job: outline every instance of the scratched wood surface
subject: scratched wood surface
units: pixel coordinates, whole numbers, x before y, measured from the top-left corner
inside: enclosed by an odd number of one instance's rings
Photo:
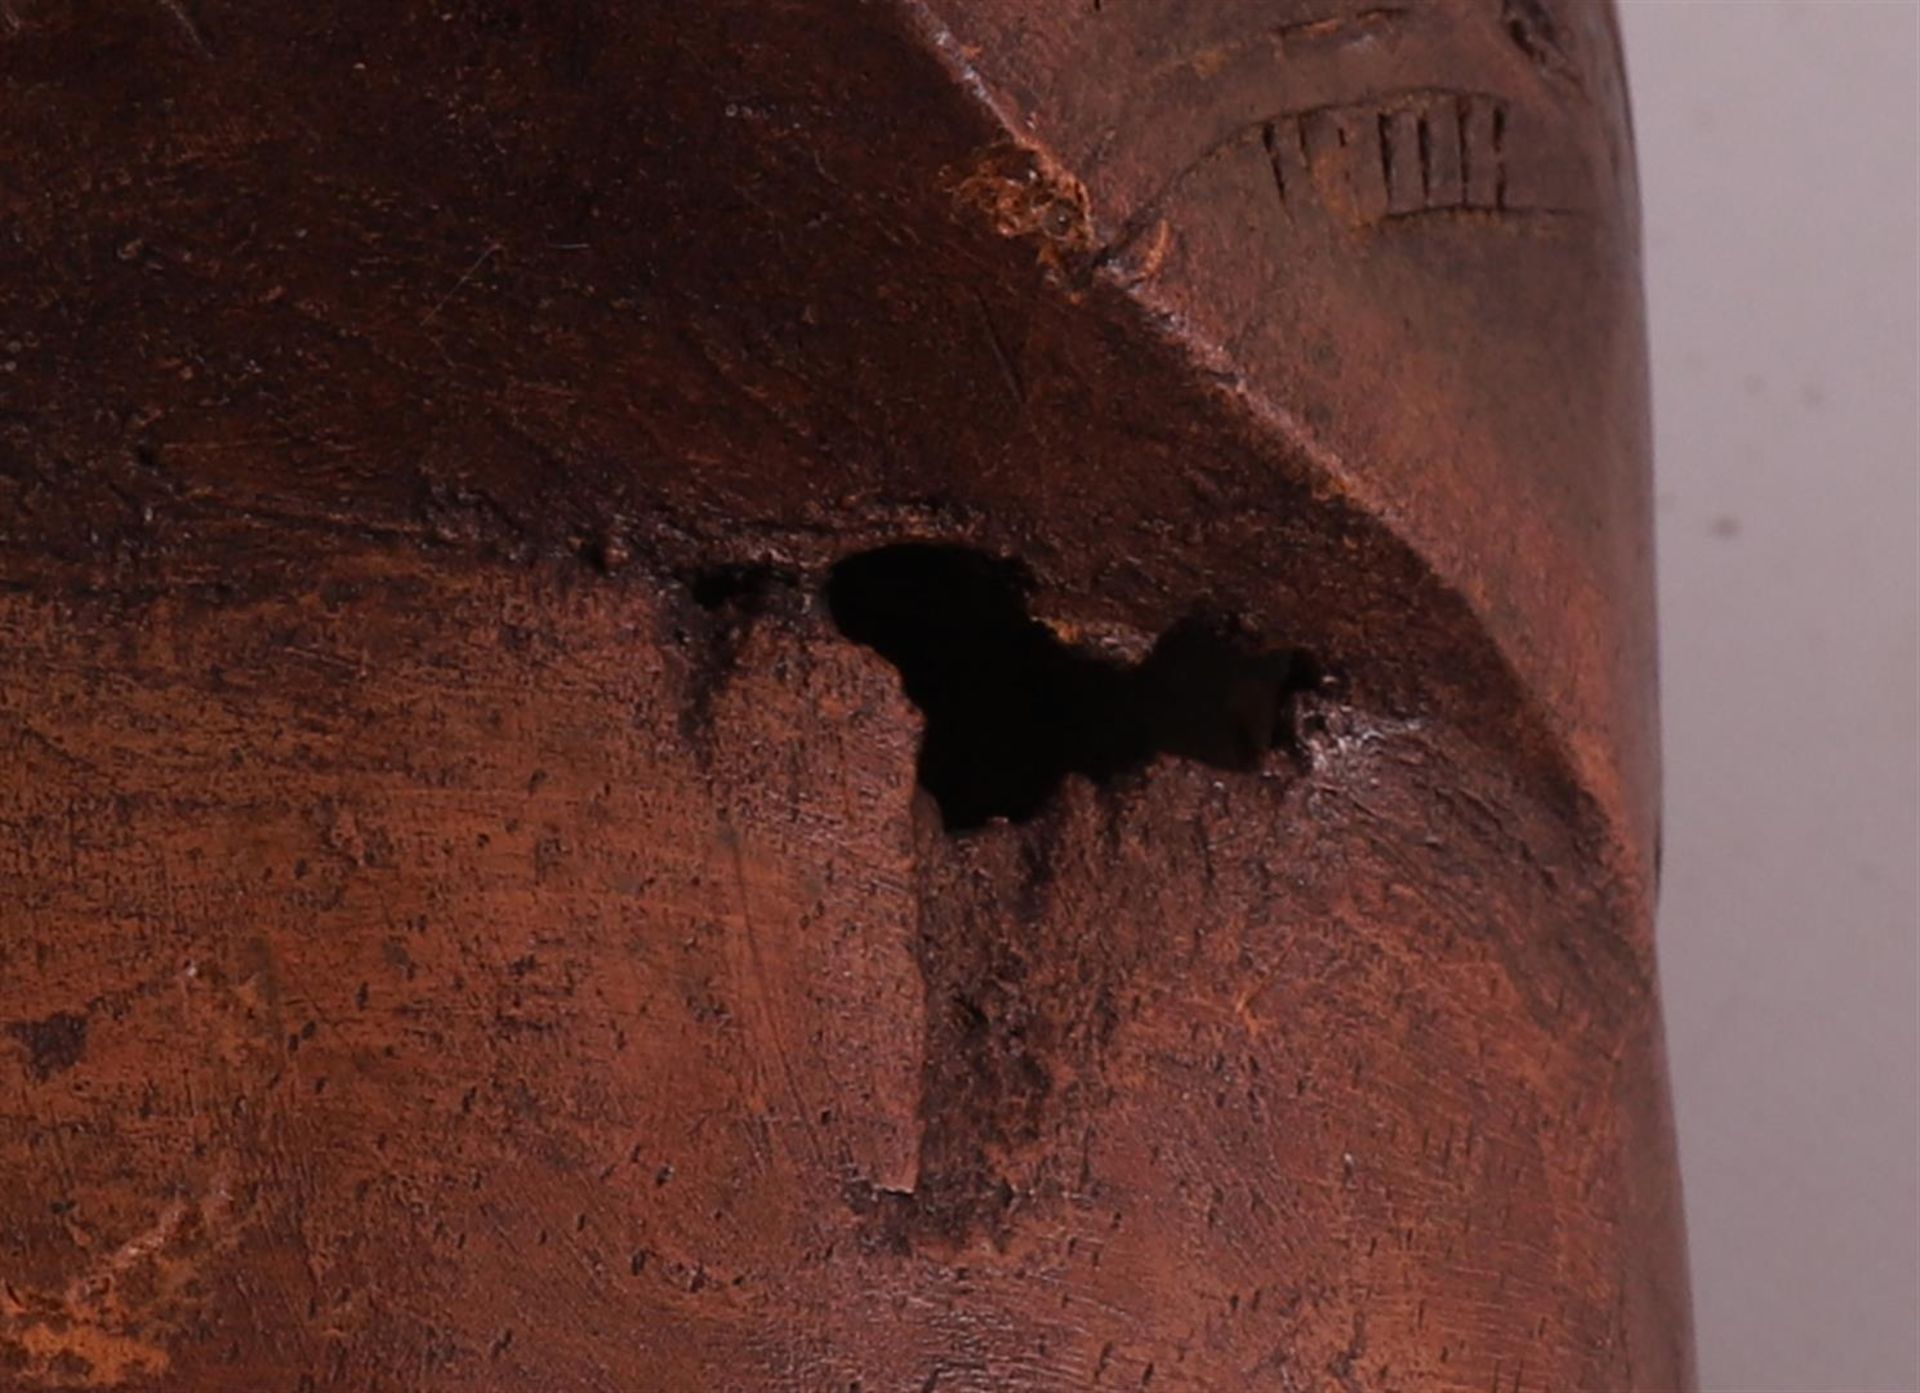
[[[0,1356],[0,1391],[914,1390],[1673,1390],[1691,1382],[1687,1303],[1650,934],[1658,812],[1647,581],[1646,457],[1632,160],[1609,11],[1581,0],[765,4],[59,4],[14,0],[0,17],[0,207]]]

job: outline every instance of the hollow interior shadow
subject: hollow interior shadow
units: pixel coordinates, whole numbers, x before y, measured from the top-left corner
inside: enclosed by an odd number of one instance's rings
[[[1139,665],[1122,664],[1068,645],[1028,613],[1029,577],[1019,564],[955,545],[903,544],[851,555],[833,568],[825,594],[840,633],[877,651],[900,670],[905,692],[926,717],[917,779],[936,801],[948,830],[974,829],[997,817],[1020,822],[1037,814],[1070,772],[1104,783],[1165,753],[1233,771],[1254,769],[1268,751],[1289,740],[1291,699],[1315,679],[1312,662],[1297,651],[1266,646],[1222,617],[1194,616],[1167,630]]]

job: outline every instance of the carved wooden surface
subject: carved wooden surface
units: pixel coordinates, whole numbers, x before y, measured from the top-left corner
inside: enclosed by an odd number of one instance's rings
[[[253,1390],[1674,1390],[1690,1380],[1686,1301],[1650,935],[1656,828],[1644,399],[1632,163],[1609,13],[1575,0],[1444,0],[1408,5],[943,0],[941,4],[70,6],[13,1],[0,34],[7,232],[0,251],[0,1240],[0,1389]]]

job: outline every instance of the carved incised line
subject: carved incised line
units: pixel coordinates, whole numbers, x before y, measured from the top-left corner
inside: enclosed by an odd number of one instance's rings
[[[1409,10],[1405,5],[1373,7],[1348,14],[1338,14],[1284,23],[1274,27],[1269,32],[1281,43],[1283,56],[1288,44],[1349,40],[1366,36],[1395,25],[1406,19]]]
[[[1500,20],[1503,28],[1514,45],[1544,73],[1567,82],[1577,88],[1582,86],[1578,65],[1569,50],[1566,27],[1546,0],[1502,0]]]

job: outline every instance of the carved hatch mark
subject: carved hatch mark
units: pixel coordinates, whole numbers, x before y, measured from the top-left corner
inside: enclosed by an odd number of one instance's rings
[[[1297,214],[1305,203],[1324,206],[1360,225],[1394,218],[1462,210],[1514,213],[1507,200],[1506,150],[1507,112],[1504,102],[1490,95],[1430,90],[1397,93],[1371,102],[1329,106],[1276,116],[1263,125],[1261,135],[1278,198],[1286,211]]]
[[[1179,167],[1127,217],[1118,234],[1092,260],[1095,267],[1113,264],[1164,218],[1164,211],[1187,182],[1222,157],[1257,139],[1261,146],[1284,219],[1328,217],[1357,229],[1402,220],[1464,214],[1513,222],[1578,220],[1589,216],[1577,197],[1559,205],[1509,196],[1510,107],[1505,99],[1488,93],[1439,88],[1407,88],[1360,99],[1286,111],[1233,128]]]
[[[917,775],[952,832],[978,827],[998,817],[1021,822],[1037,814],[1070,772],[1104,783],[1165,754],[1223,769],[1252,770],[1276,747],[1292,751],[1293,698],[1317,682],[1315,664],[1302,652],[1265,645],[1223,616],[1189,618],[1167,630],[1142,662],[1130,666],[1069,645],[1028,612],[1029,576],[1019,564],[953,545],[903,544],[850,556],[834,567],[826,590],[832,617],[843,635],[874,649],[899,669],[905,691],[926,717]]]

